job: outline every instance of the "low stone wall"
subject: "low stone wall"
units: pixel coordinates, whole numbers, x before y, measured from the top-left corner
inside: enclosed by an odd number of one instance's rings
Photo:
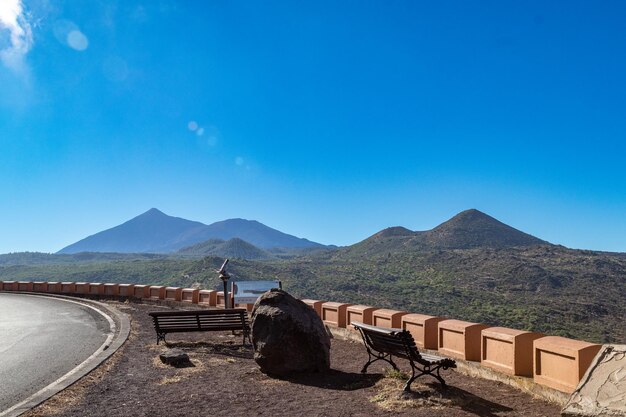
[[[459,359],[462,368],[467,373],[478,376],[491,375],[491,379],[497,379],[563,404],[574,390],[590,365],[601,345],[561,337],[547,336],[541,334],[408,312],[344,303],[305,299],[305,303],[313,308],[333,333],[343,337],[353,338],[358,335],[351,330],[350,321],[359,321],[369,324],[406,329],[412,334],[419,348]],[[131,284],[56,282],[0,281],[0,291],[19,291],[105,297],[125,297],[163,302],[167,304],[191,305],[224,308],[224,293],[212,290]],[[251,310],[252,304],[236,306]]]

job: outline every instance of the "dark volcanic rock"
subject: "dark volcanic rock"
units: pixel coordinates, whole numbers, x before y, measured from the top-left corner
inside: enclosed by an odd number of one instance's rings
[[[159,355],[160,360],[164,363],[173,366],[177,367],[181,367],[190,364],[189,356],[181,350],[175,349],[171,349]]]
[[[272,289],[261,296],[257,301],[252,312],[252,340],[255,352],[254,357],[262,372],[270,375],[283,376],[296,372],[318,372],[328,370],[330,366],[330,339],[321,320],[312,308],[282,290]]]

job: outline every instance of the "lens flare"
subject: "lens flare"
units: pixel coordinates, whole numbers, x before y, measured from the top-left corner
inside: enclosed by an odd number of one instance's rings
[[[83,51],[87,49],[89,44],[88,38],[79,30],[73,30],[68,33],[67,38],[67,44],[72,48],[78,51]]]

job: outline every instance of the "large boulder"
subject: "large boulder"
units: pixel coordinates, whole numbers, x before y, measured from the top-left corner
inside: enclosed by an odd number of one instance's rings
[[[304,303],[282,290],[272,289],[261,296],[256,302],[252,311],[251,329],[255,360],[263,372],[269,375],[282,376],[297,372],[321,372],[330,369],[330,338],[321,320],[314,310]]]

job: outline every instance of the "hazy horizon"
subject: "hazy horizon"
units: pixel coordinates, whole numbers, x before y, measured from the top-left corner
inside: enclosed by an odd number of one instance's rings
[[[27,251],[54,252],[80,239],[125,222],[154,206],[167,214],[208,224],[230,218],[251,218],[280,231],[324,244],[351,245],[391,225],[426,231],[464,210],[474,207],[517,229],[547,241],[573,248],[626,252],[626,55],[626,32],[622,20],[626,7],[622,2],[442,2],[251,2],[99,1],[86,6],[78,0],[2,0],[0,14],[0,253]]]

